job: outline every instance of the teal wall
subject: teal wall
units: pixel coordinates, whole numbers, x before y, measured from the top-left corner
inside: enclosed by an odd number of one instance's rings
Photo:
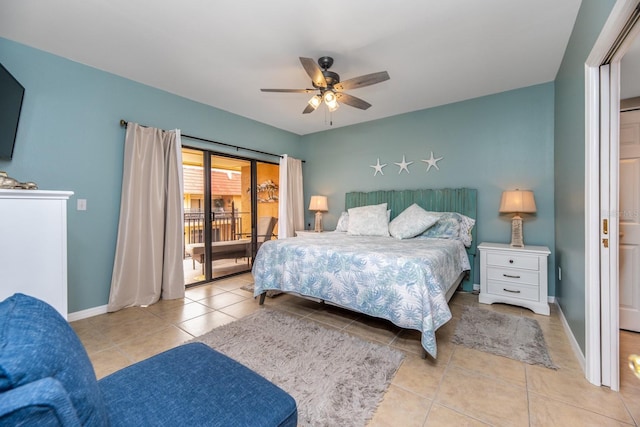
[[[549,266],[549,294],[557,296],[571,329],[583,351],[585,343],[584,164],[584,63],[616,0],[583,0],[566,52],[554,83],[548,83],[302,137],[0,38],[0,61],[27,88],[13,161],[0,161],[0,168],[19,180],[37,182],[42,189],[75,191],[69,205],[68,235],[69,311],[73,312],[106,304],[109,291],[119,211],[124,131],[118,124],[120,118],[162,128],[181,128],[185,133],[275,153],[285,153],[308,160],[304,166],[306,204],[312,194],[328,194],[330,211],[325,217],[325,227],[331,230],[344,206],[344,192],[357,190],[434,188],[467,186],[478,189],[478,241],[508,242],[510,238],[510,219],[497,213],[501,190],[518,188],[534,190],[539,213],[524,218],[525,243],[549,246],[552,250]],[[403,153],[411,161],[410,174],[399,174],[395,162],[401,162]],[[442,159],[429,173],[421,159],[428,158],[430,151]],[[378,157],[385,164],[384,176],[373,176],[372,166]],[[82,213],[75,210],[76,198],[88,199],[88,210]],[[556,284],[557,264],[563,267],[563,279]],[[306,223],[313,223],[313,215],[307,211]]]
[[[563,270],[562,280],[557,282],[557,294],[560,305],[575,338],[584,353],[585,349],[585,170],[585,63],[606,20],[615,4],[615,0],[583,0],[565,54],[555,81],[555,207],[556,228],[555,243],[557,261]]]
[[[525,244],[548,246],[552,250],[549,266],[549,295],[555,295],[554,226],[554,153],[553,149],[554,109],[554,83],[548,83],[343,128],[302,136],[306,148],[305,183],[306,204],[312,194],[328,195],[329,212],[323,216],[326,229],[333,229],[344,206],[344,193],[351,191],[367,191],[379,189],[402,189],[468,187],[478,189],[478,241],[509,242],[511,235],[511,216],[498,214],[501,192],[510,189],[530,189],[534,191],[538,210],[537,215],[527,215],[524,220]],[[435,157],[444,157],[438,162],[439,170],[426,171],[426,164],[420,161],[429,157],[432,150]],[[393,163],[401,162],[404,154],[407,161],[415,161],[409,168],[410,173],[397,174],[400,168]],[[388,165],[383,169],[384,175],[373,176],[374,170],[369,166],[376,164],[377,158]],[[313,223],[313,215],[308,211],[306,223]],[[474,283],[479,283],[479,277],[474,277]]]
[[[75,192],[68,205],[68,265],[69,311],[74,312],[107,304],[115,249],[120,200],[123,158],[124,131],[119,125],[119,119],[125,119],[165,129],[180,128],[187,134],[274,153],[287,153],[295,157],[303,157],[299,136],[201,104],[4,39],[0,38],[0,61],[26,88],[13,161],[0,161],[0,169],[21,181],[35,181],[43,190],[70,190]],[[77,198],[87,199],[87,212],[75,210]],[[33,260],[33,268],[37,268],[37,260]],[[272,156],[261,160],[273,161]],[[193,142],[184,138],[185,143]]]

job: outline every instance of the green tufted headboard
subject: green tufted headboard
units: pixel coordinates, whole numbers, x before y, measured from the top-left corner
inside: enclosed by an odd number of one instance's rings
[[[456,189],[430,189],[408,190],[386,190],[367,192],[350,192],[345,194],[345,209],[362,206],[386,203],[391,212],[391,220],[405,209],[414,203],[429,211],[448,212],[457,212],[477,220],[477,189],[459,188]],[[473,291],[474,271],[477,241],[477,225],[472,228],[472,244],[467,250],[471,267],[470,273],[462,282],[464,291]]]

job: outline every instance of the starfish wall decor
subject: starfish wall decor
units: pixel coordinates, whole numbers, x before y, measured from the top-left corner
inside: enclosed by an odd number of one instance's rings
[[[438,171],[439,169],[437,162],[443,159],[445,157],[435,157],[432,150],[428,159],[423,159],[420,161],[426,163],[427,168],[426,171],[428,173],[433,166]],[[398,174],[401,174],[404,169],[409,175],[409,166],[415,162],[411,161],[406,161],[406,155],[403,155],[401,162],[394,162],[399,168]],[[369,165],[369,167],[373,168],[374,172],[373,176],[380,175],[384,176],[383,168],[387,166],[387,163],[381,164],[380,162],[380,158],[377,158],[377,161],[375,165]]]

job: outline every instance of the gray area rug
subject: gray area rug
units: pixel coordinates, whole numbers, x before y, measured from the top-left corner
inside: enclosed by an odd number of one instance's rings
[[[549,355],[542,331],[537,321],[531,318],[499,313],[489,310],[470,306],[465,307],[460,320],[457,324],[452,343],[521,361],[530,364],[541,365],[551,369],[557,369]]]
[[[213,330],[193,340],[202,342],[236,360],[265,377],[292,395],[297,402],[300,426],[364,426],[374,413],[404,357],[400,351],[366,341],[339,331],[324,328],[312,322],[274,310],[262,310],[249,316]]]

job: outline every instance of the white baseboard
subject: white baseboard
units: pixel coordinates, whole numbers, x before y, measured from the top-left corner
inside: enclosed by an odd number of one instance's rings
[[[92,308],[71,313],[68,314],[68,321],[71,322],[91,317],[98,315],[107,313],[107,304],[102,306],[94,307]]]
[[[555,296],[548,296],[548,302],[551,304],[555,304],[556,300]]]
[[[585,373],[586,361],[585,357],[571,330],[559,304],[556,298],[555,304],[559,312],[562,323],[566,333],[569,339],[571,346],[582,369],[583,373]]]

